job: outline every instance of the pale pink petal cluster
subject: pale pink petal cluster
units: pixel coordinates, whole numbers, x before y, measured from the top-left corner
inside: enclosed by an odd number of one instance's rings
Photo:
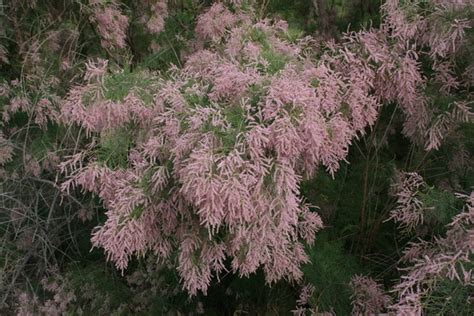
[[[13,148],[11,143],[5,137],[1,131],[0,134],[0,166],[4,165],[12,160],[13,152]]]
[[[136,15],[138,18],[138,22],[144,26],[146,31],[147,31],[151,34],[159,34],[164,30],[165,26],[165,22],[169,14],[168,9],[168,5],[167,0],[144,0],[137,2],[136,11]],[[159,44],[153,41],[153,47]]]
[[[430,210],[430,208],[426,207],[421,197],[422,194],[426,192],[427,186],[422,177],[418,174],[414,172],[410,173],[406,172],[401,172],[396,174],[396,178],[392,186],[393,191],[392,193],[396,199],[396,206],[390,213],[390,218],[399,223],[400,227],[409,232],[415,229],[418,225],[422,224],[426,212]]]
[[[368,54],[368,60],[376,63],[376,78],[374,82],[375,94],[384,102],[396,102],[401,108],[405,115],[403,133],[417,144],[424,144],[427,150],[438,149],[445,135],[457,126],[448,121],[444,113],[437,108],[435,94],[427,90],[431,84],[435,83],[440,86],[439,90],[442,95],[455,91],[463,91],[466,96],[470,96],[469,85],[463,83],[462,75],[454,73],[451,61],[467,50],[466,31],[472,28],[472,20],[467,17],[474,5],[471,1],[411,1],[407,3],[397,0],[388,0],[382,6],[383,19],[380,28],[360,32],[351,36],[354,43],[360,43],[363,51]],[[421,59],[426,56],[433,69],[433,75],[422,71]]]
[[[458,195],[467,202],[462,212],[453,218],[452,222],[448,226],[448,230],[445,237],[438,237],[432,242],[421,241],[413,244],[405,251],[404,261],[408,261],[409,265],[400,269],[403,273],[400,281],[393,289],[399,299],[390,308],[397,314],[422,315],[424,306],[423,302],[434,290],[438,282],[444,279],[458,282],[462,285],[468,287],[474,286],[474,276],[472,268],[472,257],[474,253],[474,192],[469,195]]]
[[[382,286],[370,277],[360,275],[356,275],[351,279],[350,286],[353,293],[351,297],[352,301],[352,315],[378,315],[384,312],[391,302],[390,296],[385,293]]]
[[[228,29],[234,26],[239,22],[240,18],[235,14],[230,11],[227,7],[220,2],[217,2],[206,12],[198,17],[195,31],[198,37],[203,40],[210,39],[215,41],[222,37]]]
[[[98,34],[101,38],[101,46],[106,49],[117,48],[124,48],[126,45],[126,34],[129,22],[127,16],[122,13],[117,2],[114,0],[105,2],[92,0],[90,2],[92,13],[90,17],[91,22],[96,24]]]

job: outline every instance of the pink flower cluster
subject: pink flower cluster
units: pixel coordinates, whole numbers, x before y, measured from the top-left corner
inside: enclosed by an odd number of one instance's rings
[[[399,223],[400,227],[408,232],[411,231],[419,225],[423,223],[425,212],[429,210],[424,204],[420,196],[422,194],[426,191],[427,186],[422,177],[418,174],[414,172],[412,173],[401,172],[396,175],[395,181],[392,185],[393,193],[397,200],[397,205],[390,213],[390,218]]]
[[[121,12],[118,4],[115,0],[104,2],[96,0],[90,0],[90,3],[92,11],[92,15],[90,16],[90,20],[97,25],[97,31],[101,38],[101,43],[102,47],[107,49],[114,48],[124,48],[126,45],[126,32],[129,24],[128,17]]]
[[[297,304],[296,308],[292,311],[293,315],[298,316],[300,316],[307,315],[307,311],[308,312],[312,315],[317,313],[311,308],[309,308],[305,307],[309,304],[311,298],[314,294],[315,288],[313,285],[309,284],[304,284],[301,289],[299,297],[296,302]]]
[[[352,315],[378,315],[384,312],[391,302],[390,296],[384,293],[383,287],[370,277],[358,275],[356,275],[351,279],[350,286],[353,292],[352,297],[352,307],[353,305]]]
[[[64,277],[58,275],[51,279],[45,278],[41,279],[41,284],[44,290],[53,294],[53,297],[44,301],[45,302],[40,301],[36,295],[31,296],[27,293],[23,292],[18,295],[18,301],[19,305],[16,311],[17,316],[48,315],[52,315],[57,316],[66,314],[70,305],[76,301],[76,296],[73,290],[70,289],[67,281]]]
[[[7,163],[12,160],[13,151],[13,147],[12,146],[9,142],[4,136],[2,132],[0,132],[0,166],[1,166]]]
[[[217,2],[206,12],[198,17],[195,31],[198,37],[203,40],[210,39],[215,41],[221,38],[228,29],[236,25],[240,20],[238,16],[234,14],[221,3]]]
[[[95,62],[90,60],[86,64],[86,71],[84,77],[88,84],[73,87],[69,92],[61,107],[61,112],[58,117],[58,121],[66,124],[74,123],[86,129],[87,133],[96,132],[106,132],[120,127],[128,123],[134,122],[143,127],[151,123],[155,110],[149,107],[137,96],[138,91],[131,90],[125,98],[120,102],[113,101],[105,98],[104,76],[106,76],[108,61],[100,59]],[[143,77],[149,74],[143,73]]]
[[[472,28],[472,22],[467,16],[474,6],[471,0],[449,1],[411,1],[407,3],[397,0],[388,0],[382,6],[383,19],[380,28],[360,32],[351,36],[351,40],[360,44],[362,49],[362,54],[367,54],[367,59],[377,64],[374,85],[376,95],[384,102],[396,102],[405,114],[405,119],[403,133],[416,143],[424,144],[427,150],[438,149],[447,132],[453,129],[459,121],[450,118],[437,107],[436,93],[426,93],[427,89],[433,86],[437,86],[441,94],[460,91],[466,96],[471,95],[469,88],[472,84],[472,78],[454,71],[452,62],[457,56],[468,53],[466,49],[467,45],[466,30]],[[421,55],[427,56],[434,73],[429,75],[421,69]],[[472,105],[472,100],[468,98],[460,102]]]
[[[472,256],[474,252],[474,192],[469,195],[458,195],[467,202],[462,213],[454,217],[452,221],[448,226],[448,230],[445,237],[436,238],[434,242],[421,241],[413,244],[405,251],[404,260],[411,264],[400,270],[404,272],[399,283],[393,288],[399,299],[390,307],[396,314],[409,315],[422,315],[423,309],[423,300],[429,296],[439,281],[445,279],[456,281],[465,286],[472,287],[474,283],[474,276],[472,268]]]
[[[143,16],[141,21],[146,27],[150,33],[157,34],[161,32],[164,28],[165,24],[165,20],[168,15],[167,2],[166,0],[149,0],[147,1],[143,1],[148,7]]]

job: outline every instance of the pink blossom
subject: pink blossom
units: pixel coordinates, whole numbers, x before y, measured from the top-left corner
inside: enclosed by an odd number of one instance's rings
[[[222,3],[218,2],[211,6],[206,13],[199,16],[197,21],[196,28],[196,32],[197,36],[204,40],[207,39],[211,39],[215,41],[222,37],[227,28],[234,26],[238,22],[239,18],[234,14],[227,9]]]
[[[109,1],[106,5],[95,1],[91,1],[92,9],[91,21],[97,24],[97,31],[101,38],[101,45],[105,48],[124,48],[126,44],[126,31],[128,27],[128,17],[122,14],[116,1]]]
[[[355,275],[351,280],[350,285],[354,294],[351,295],[353,308],[352,313],[354,315],[373,315],[381,313],[386,309],[391,302],[390,297],[384,293],[382,286],[372,279],[368,277],[359,275]]]

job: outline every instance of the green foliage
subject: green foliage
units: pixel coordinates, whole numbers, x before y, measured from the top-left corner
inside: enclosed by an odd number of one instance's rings
[[[421,193],[421,199],[426,206],[432,208],[432,209],[426,212],[425,220],[429,226],[438,225],[438,229],[439,228],[446,226],[459,211],[458,210],[462,207],[462,203],[451,193],[434,188],[430,188],[430,190],[426,193]]]
[[[348,24],[352,30],[358,30],[364,26],[377,25],[380,23],[379,7],[381,2],[377,0],[323,0],[319,1],[297,0],[293,1],[277,0],[270,0],[267,7],[268,14],[278,16],[289,22],[290,26],[294,26],[298,29],[304,30],[308,33],[324,31],[325,24],[321,22],[326,19],[335,26],[339,32],[343,32],[347,31]]]
[[[111,100],[116,102],[123,101],[126,96],[133,90],[141,100],[145,102],[145,104],[152,104],[153,100],[153,96],[150,91],[153,84],[151,77],[147,72],[135,70],[133,72],[128,69],[124,69],[124,70],[105,76],[104,85],[104,95],[105,99]]]
[[[169,12],[170,16],[166,20],[165,28],[159,35],[150,35],[144,32],[141,25],[134,26],[134,31],[137,35],[135,41],[134,57],[140,66],[149,69],[163,71],[167,69],[170,65],[182,65],[182,54],[186,51],[188,42],[194,35],[194,30],[193,26],[195,22],[196,14],[197,10],[195,1],[189,0],[185,0],[180,2],[180,10],[176,10]],[[150,44],[154,43],[157,48],[150,52]]]
[[[264,50],[261,55],[269,64],[267,69],[268,73],[272,74],[276,73],[284,68],[288,61],[287,57],[272,50]]]
[[[345,248],[342,241],[332,241],[328,239],[324,233],[320,233],[314,247],[309,250],[311,264],[307,265],[303,268],[305,281],[311,283],[316,289],[309,302],[311,306],[318,307],[320,311],[329,311],[333,310],[337,315],[349,315],[352,309],[350,302],[351,291],[349,287],[350,280],[353,275],[366,272],[360,265],[356,257],[349,254]]]
[[[97,314],[103,306],[107,306],[110,311],[119,310],[119,307],[130,301],[131,291],[120,277],[110,270],[104,270],[104,266],[99,266],[93,263],[88,265],[81,266],[71,265],[66,273],[71,287],[76,294],[77,300],[74,304],[81,309],[85,315],[90,315]],[[131,312],[123,311],[120,315],[125,315]]]
[[[119,128],[114,130],[109,131],[105,134],[100,137],[100,143],[99,147],[97,151],[97,156],[100,162],[111,168],[123,168],[127,166],[128,162],[128,153],[130,148],[133,141],[133,138],[129,130],[125,128]]]
[[[301,29],[305,29],[314,30],[315,26],[314,24],[309,24],[309,15],[314,9],[312,5],[311,1],[301,0],[291,1],[291,2],[283,0],[274,0],[268,2],[267,10],[270,14],[274,14],[280,16],[285,20],[291,25],[295,25]]]
[[[268,72],[270,74],[274,74],[283,69],[288,61],[288,57],[282,54],[275,51],[272,48],[268,40],[266,33],[262,29],[258,28],[252,28],[249,33],[248,36],[250,40],[260,45],[262,49],[261,56],[268,62],[268,66],[264,72]],[[302,35],[296,28],[291,28],[291,33],[289,32],[285,35],[291,40],[291,36]]]
[[[426,315],[474,315],[474,304],[472,304],[472,298],[474,294],[474,290],[473,287],[468,287],[460,285],[458,282],[447,280],[442,280],[441,282],[435,285],[435,289],[424,303],[426,307]]]
[[[228,107],[223,110],[223,113],[226,119],[234,129],[241,129],[242,127],[245,123],[245,114],[246,114],[243,108],[242,107],[234,106],[230,107]]]
[[[229,275],[224,278],[218,283],[211,287],[207,296],[200,298],[206,307],[205,312],[206,315],[232,315],[237,311],[247,314],[258,315],[289,315],[296,304],[296,297],[293,289],[288,283],[280,282],[271,286],[266,285],[263,273],[260,269],[257,273],[248,277],[241,277]]]

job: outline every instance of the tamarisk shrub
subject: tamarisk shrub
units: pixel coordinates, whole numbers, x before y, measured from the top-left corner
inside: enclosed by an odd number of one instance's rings
[[[465,53],[471,27],[472,1],[400,1],[390,0],[383,7],[384,20],[380,28],[347,34],[343,43],[315,43],[311,38],[293,39],[284,21],[257,20],[235,0],[229,7],[218,1],[198,18],[195,31],[198,50],[191,54],[182,68],[175,68],[165,75],[138,71],[108,71],[109,61],[97,59],[87,62],[84,84],[74,86],[62,104],[60,114],[56,113],[56,94],[43,92],[34,101],[19,93],[13,93],[3,113],[6,122],[15,112],[26,112],[41,127],[46,128],[48,120],[77,125],[85,129],[89,143],[60,165],[69,178],[63,185],[64,191],[79,186],[98,195],[107,211],[107,221],[93,233],[92,241],[95,246],[104,248],[109,258],[122,270],[126,268],[131,257],[153,253],[162,259],[175,260],[185,288],[192,294],[206,290],[212,277],[229,268],[223,263],[228,260],[233,271],[245,277],[262,266],[269,284],[283,278],[290,280],[301,279],[300,264],[308,261],[302,241],[311,244],[322,225],[320,218],[301,197],[299,184],[303,177],[312,175],[320,165],[333,175],[346,155],[352,138],[364,135],[365,128],[374,124],[380,103],[396,102],[405,114],[404,134],[414,141],[423,143],[427,149],[436,149],[455,123],[471,121],[470,100],[459,98],[460,93],[471,97],[472,65],[463,68],[454,62]],[[91,1],[90,21],[96,26],[104,49],[125,48],[129,20],[118,1]],[[37,67],[45,54],[39,40],[18,47],[31,83],[33,78],[44,91],[59,84],[59,77],[43,80],[44,67]],[[148,1],[144,5],[153,9],[139,19],[151,33],[158,33],[163,27],[166,10],[164,1]],[[25,172],[37,178],[41,171],[39,162],[25,154]],[[58,33],[47,34],[48,51],[59,51]],[[9,144],[2,140],[4,162],[11,160]],[[25,90],[12,80],[8,90]],[[68,54],[61,66],[73,61]],[[79,35],[71,30],[71,42]],[[404,212],[408,219],[418,217]]]
[[[60,167],[69,178],[61,186],[65,192],[79,187],[100,197],[108,219],[93,231],[92,239],[123,272],[132,257],[149,255],[146,272],[140,269],[126,278],[134,296],[130,311],[145,312],[157,297],[174,299],[179,290],[151,276],[163,274],[163,267],[176,267],[185,288],[192,295],[207,289],[213,276],[219,277],[228,269],[244,277],[262,268],[268,282],[301,279],[300,264],[310,261],[304,250],[304,243],[312,244],[322,221],[301,196],[299,185],[304,177],[313,175],[321,166],[334,176],[353,139],[363,135],[366,127],[374,126],[380,104],[394,103],[403,113],[403,134],[428,150],[437,149],[458,125],[472,121],[472,90],[474,67],[468,53],[472,53],[472,1],[424,0],[386,1],[382,9],[383,18],[380,28],[346,34],[341,42],[320,43],[311,38],[297,39],[283,20],[256,20],[248,4],[254,1],[235,0],[216,3],[196,19],[195,38],[188,50],[180,50],[174,43],[186,41],[186,22],[194,19],[194,8],[201,6],[201,1],[169,2],[174,26],[167,25],[162,43],[157,34],[163,31],[168,2],[161,0],[134,2],[88,0],[59,2],[16,1],[6,4],[8,40],[0,45],[0,100],[3,122],[0,138],[0,183],[4,192],[1,196],[3,244],[0,257],[5,258],[1,309],[20,282],[29,285],[54,263],[64,263],[78,232],[70,228],[76,217],[82,221],[93,220],[96,207],[86,194],[78,199],[57,189],[55,168],[65,152],[74,153]],[[402,261],[408,266],[395,290],[398,300],[391,308],[401,314],[420,314],[442,282],[461,283],[460,289],[472,285],[472,216],[456,216],[445,238],[417,242],[407,249]],[[46,297],[33,297],[31,306],[26,305],[29,297],[21,294],[19,313],[61,314],[72,311],[84,314],[83,305],[101,314],[113,312],[107,301],[115,295],[97,295],[102,284],[118,287],[107,279],[100,283],[95,273],[83,288],[67,280],[83,273],[75,273],[42,282]],[[427,186],[417,173],[404,173],[395,188],[396,208],[388,215],[408,231],[420,235],[443,206],[427,212]],[[294,314],[317,313],[326,296],[343,297],[343,289],[328,285],[343,283],[328,270],[314,269],[317,283],[304,285]],[[388,299],[373,280],[356,276],[352,281],[354,313],[375,313],[387,308]],[[176,62],[187,61],[164,74],[140,70],[141,43],[151,42],[152,61],[168,49]],[[334,266],[335,258],[326,254],[334,254],[348,265],[352,265],[333,243],[326,243],[327,252],[319,252],[317,264]],[[463,169],[470,157],[467,141],[453,158],[450,171]],[[134,71],[114,69],[132,53]],[[78,65],[87,60],[83,82],[75,72]],[[377,236],[378,220],[367,219],[367,228],[377,227],[369,236]],[[355,273],[337,264],[338,275]],[[409,166],[417,165],[413,160],[416,145],[410,149]],[[114,309],[129,308],[120,297]],[[196,313],[204,312],[199,301]],[[367,170],[373,155],[367,155]],[[95,57],[108,56],[115,61]]]
[[[199,291],[206,292],[213,274],[217,275],[230,268],[224,264],[228,258],[233,272],[246,277],[262,266],[269,284],[281,279],[298,280],[302,275],[300,264],[309,262],[302,241],[312,245],[316,233],[322,226],[321,219],[300,196],[299,183],[305,175],[313,175],[319,166],[324,166],[329,173],[334,174],[345,157],[352,139],[363,134],[366,127],[374,124],[379,106],[375,96],[370,95],[375,74],[367,62],[348,50],[320,49],[310,38],[290,39],[285,21],[256,20],[236,4],[232,12],[221,3],[217,3],[197,19],[196,32],[203,48],[190,55],[183,67],[171,69],[166,77],[158,74],[97,71],[85,77],[97,79],[72,88],[62,107],[61,122],[80,125],[89,133],[90,144],[60,165],[69,178],[62,186],[65,191],[78,186],[101,197],[108,219],[92,233],[94,247],[102,247],[118,269],[126,269],[131,256],[153,253],[160,259],[174,259],[184,287],[192,296]],[[88,70],[107,66],[102,63]],[[223,21],[217,28],[214,21]]]

